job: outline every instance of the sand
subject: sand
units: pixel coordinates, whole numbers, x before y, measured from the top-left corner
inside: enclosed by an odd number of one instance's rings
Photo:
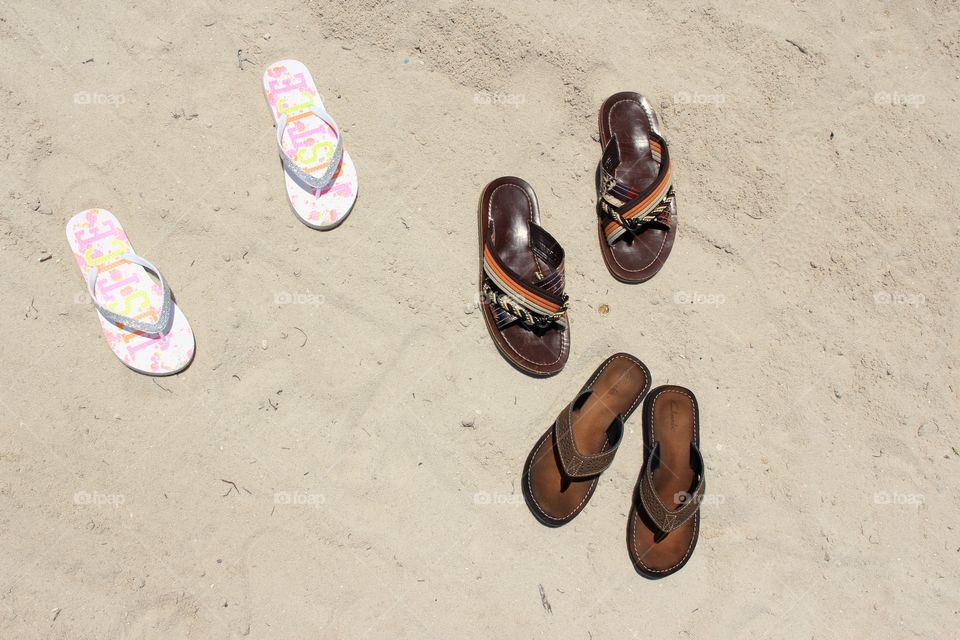
[[[957,629],[960,551],[957,294],[960,13],[955,2],[558,2],[346,0],[342,2],[116,2],[0,1],[0,302],[0,548],[0,636],[7,638],[756,638],[950,638]],[[615,351],[633,352],[651,368],[654,384],[684,384],[699,396],[708,480],[699,547],[682,572],[655,583],[636,575],[627,556],[624,532],[643,447],[638,417],[628,423],[623,446],[585,512],[560,531],[540,526],[524,506],[517,480],[530,447],[599,362]],[[549,380],[528,379],[496,352],[476,308],[476,202],[484,183],[510,173],[527,179],[539,193],[544,226],[566,247],[573,348],[566,370]],[[657,105],[674,162],[681,225],[673,254],[657,278],[634,288],[612,280],[600,259],[593,214],[597,108],[619,90],[640,90]],[[127,370],[107,348],[64,236],[64,224],[77,210],[105,206],[121,219],[137,251],[160,266],[197,335],[196,361],[181,375],[156,380]],[[265,64],[289,56],[309,65],[359,170],[360,196],[350,219],[331,233],[308,230],[288,208],[260,76]]]

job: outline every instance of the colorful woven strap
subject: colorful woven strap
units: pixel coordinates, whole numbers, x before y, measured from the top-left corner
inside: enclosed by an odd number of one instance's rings
[[[697,485],[691,494],[683,494],[682,499],[683,505],[675,509],[668,509],[661,500],[655,489],[654,478],[654,472],[660,463],[659,453],[660,443],[656,441],[640,479],[640,495],[642,506],[653,522],[660,530],[657,541],[664,538],[668,533],[680,527],[696,513],[700,506],[705,487],[703,459],[697,447],[691,443],[691,460],[698,475]],[[672,472],[668,469],[666,473]]]
[[[653,158],[660,166],[656,180],[649,187],[638,191],[616,180],[614,176],[615,169],[620,164],[620,159],[616,136],[611,138],[602,156],[599,201],[601,209],[610,219],[604,227],[604,232],[607,242],[611,245],[628,231],[637,233],[642,226],[652,222],[669,226],[669,211],[674,198],[674,193],[671,181],[671,168],[667,143],[662,137],[651,131],[649,139],[650,152]]]
[[[574,406],[582,406],[584,395],[591,393],[590,389],[585,389],[577,399],[562,412],[554,424],[554,438],[563,471],[570,479],[581,479],[595,476],[607,469],[612,462],[622,439],[623,431],[623,423],[621,416],[617,415],[607,431],[612,434],[612,446],[600,453],[592,455],[584,455],[577,449],[572,430],[572,426]]]
[[[488,281],[483,283],[484,302],[490,305],[494,313],[497,327],[502,328],[516,320],[532,327],[544,328],[554,323],[564,328],[568,297],[564,292],[564,251],[553,237],[538,225],[530,224],[530,245],[540,267],[536,281],[530,282],[520,277],[500,260],[489,238],[485,240],[483,250],[483,269]]]

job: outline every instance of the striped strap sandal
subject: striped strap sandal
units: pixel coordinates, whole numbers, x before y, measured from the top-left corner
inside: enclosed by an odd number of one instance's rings
[[[600,139],[603,151],[596,179],[598,227],[602,254],[609,271],[617,280],[632,284],[644,282],[654,276],[664,264],[672,248],[676,233],[677,215],[670,158],[667,143],[661,135],[658,119],[649,102],[638,93],[622,92],[609,97],[601,108],[599,117]]]
[[[567,310],[568,297],[564,292],[564,251],[557,241],[539,225],[539,211],[536,196],[531,186],[520,178],[504,177],[491,182],[482,192],[478,213],[480,233],[480,282],[481,305],[486,325],[497,347],[507,360],[522,371],[535,376],[550,376],[560,371],[568,360],[570,343]]]

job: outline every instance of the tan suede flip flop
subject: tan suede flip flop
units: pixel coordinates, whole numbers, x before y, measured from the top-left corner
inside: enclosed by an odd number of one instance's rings
[[[698,539],[700,519],[699,510],[704,490],[704,464],[699,448],[699,412],[696,398],[690,390],[679,386],[661,386],[651,392],[644,405],[644,455],[646,460],[639,478],[627,530],[628,551],[635,568],[643,576],[655,579],[664,577],[678,571],[691,557]]]
[[[522,486],[527,505],[535,517],[546,526],[556,527],[568,523],[581,512],[593,494],[601,474],[612,462],[623,435],[624,423],[637,407],[650,387],[650,374],[648,368],[634,356],[619,352],[602,363],[572,401],[560,414],[554,423],[536,443],[526,461],[522,477]]]

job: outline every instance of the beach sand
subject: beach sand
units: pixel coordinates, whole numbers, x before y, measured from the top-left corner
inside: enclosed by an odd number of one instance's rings
[[[0,303],[0,636],[7,638],[750,638],[950,637],[960,622],[960,435],[958,431],[958,186],[960,15],[956,2],[577,2],[435,1],[121,2],[0,1]],[[641,416],[629,420],[623,445],[583,514],[559,531],[540,526],[523,503],[518,477],[530,448],[600,361],[619,350],[642,358],[657,384],[683,384],[698,394],[707,480],[699,546],[681,572],[654,583],[636,575],[626,552],[626,522],[642,457]],[[501,175],[521,175],[538,191],[543,224],[565,247],[573,352],[562,374],[540,381],[517,372],[497,353],[477,309],[476,204],[483,185]],[[613,281],[600,258],[594,215],[597,110],[608,94],[641,91],[657,106],[673,160],[681,227],[673,253],[658,277],[638,287]],[[137,252],[160,266],[197,337],[196,360],[183,374],[157,379],[130,372],[107,348],[63,232],[67,219],[90,206],[108,208],[122,221]],[[309,230],[290,211],[260,78],[265,65],[286,57],[309,66],[359,171],[360,195],[350,218],[331,233]]]

